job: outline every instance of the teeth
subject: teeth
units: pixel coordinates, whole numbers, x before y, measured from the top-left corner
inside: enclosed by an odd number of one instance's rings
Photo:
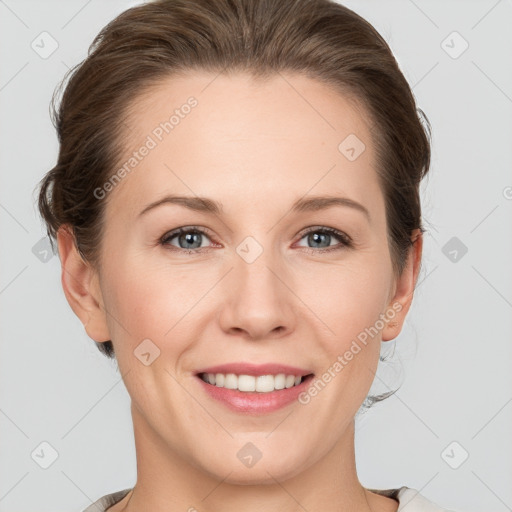
[[[256,376],[228,374],[217,373],[217,374],[207,373],[209,374],[201,374],[201,378],[206,382],[215,386],[230,389],[236,389],[243,392],[257,392],[266,393],[286,388],[290,388],[299,384],[302,382],[302,377],[298,376],[281,374]]]

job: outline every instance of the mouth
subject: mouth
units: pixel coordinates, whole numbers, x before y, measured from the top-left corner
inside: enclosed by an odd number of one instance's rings
[[[310,385],[314,378],[314,373],[308,373],[304,375],[284,374],[251,375],[243,374],[231,374],[200,372],[195,375],[197,381],[207,397],[222,405],[232,412],[239,414],[258,416],[272,413],[293,404],[302,404],[300,397]]]
[[[280,363],[272,363],[256,364],[242,361],[228,363],[197,369],[195,373],[196,380],[207,397],[234,412],[253,415],[259,415],[273,412],[299,401],[300,395],[308,388],[314,377],[314,373],[309,369],[302,368]]]

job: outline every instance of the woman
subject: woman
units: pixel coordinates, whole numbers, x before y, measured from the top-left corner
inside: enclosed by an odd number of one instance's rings
[[[386,397],[367,397],[377,367],[381,344],[399,335],[412,300],[421,262],[423,228],[418,188],[430,165],[430,141],[410,89],[385,41],[367,21],[331,0],[161,0],[127,10],[106,26],[94,41],[88,58],[71,73],[55,119],[61,147],[57,164],[42,180],[38,204],[52,240],[56,240],[62,267],[62,285],[69,304],[103,354],[116,358],[131,400],[137,460],[136,486],[100,498],[87,511],[232,511],[401,511],[442,511],[412,488],[368,490],[358,482],[354,450],[354,418],[361,406]]]

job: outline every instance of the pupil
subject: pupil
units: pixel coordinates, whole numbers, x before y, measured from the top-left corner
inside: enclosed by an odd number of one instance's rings
[[[320,237],[329,237],[330,235],[323,233],[315,233],[309,236],[313,238],[313,242],[316,243],[318,242]],[[328,244],[327,245],[328,247]]]
[[[198,237],[201,235],[199,234],[194,234],[188,233],[183,235],[181,235],[185,237],[186,243],[194,243],[194,237]],[[192,248],[196,248],[200,247],[200,241],[199,244],[197,247],[192,247]],[[190,246],[186,248],[191,248]]]

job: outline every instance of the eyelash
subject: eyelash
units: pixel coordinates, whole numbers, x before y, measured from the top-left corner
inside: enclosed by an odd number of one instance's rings
[[[305,247],[300,247],[310,254],[331,252],[353,247],[352,239],[344,233],[332,228],[320,227],[318,228],[313,228],[301,234],[300,240],[312,233],[319,233],[333,236],[341,242],[340,244],[332,247],[317,249]],[[205,250],[207,251],[212,248],[182,249],[169,244],[170,240],[182,234],[197,233],[204,235],[210,238],[209,231],[198,227],[192,226],[185,228],[179,228],[164,234],[159,240],[159,244],[163,246],[168,247],[174,250],[188,254],[196,254]]]

